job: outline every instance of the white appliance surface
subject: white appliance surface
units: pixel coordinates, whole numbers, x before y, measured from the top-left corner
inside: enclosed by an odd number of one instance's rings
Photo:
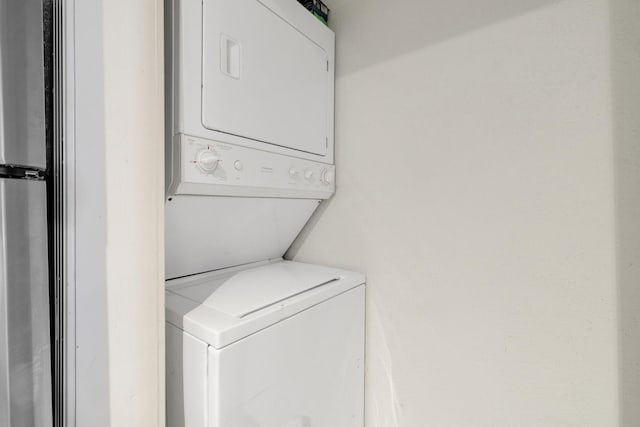
[[[329,58],[324,49],[309,38],[284,17],[279,16],[262,3],[255,0],[205,0],[203,8],[203,64],[202,115],[204,126],[209,129],[324,156],[328,149],[327,127],[329,88]]]
[[[335,190],[335,166],[292,157],[184,135],[179,135],[174,142],[173,165],[174,169],[172,175],[175,179],[169,184],[169,193],[173,195],[202,195],[264,197],[281,197],[323,199],[331,197]]]
[[[288,262],[280,262],[266,267],[248,269],[234,274],[177,290],[175,292],[189,299],[201,302],[205,305],[223,313],[239,318],[243,318],[252,313],[317,287],[325,285],[340,279],[340,275],[336,272],[322,268],[309,268],[305,265]]]
[[[335,34],[294,0],[166,0],[166,20],[167,130],[168,158],[172,156],[174,142],[180,134],[285,155],[331,165],[334,158],[334,88]]]
[[[361,274],[280,259],[321,201],[330,198],[335,189],[333,101],[335,34],[294,0],[165,0],[167,134],[166,139],[166,278],[166,310],[167,426],[174,427],[363,427],[364,396],[364,334],[365,278]]]
[[[330,198],[335,191],[334,143],[334,76],[335,34],[294,0],[165,0],[166,122],[166,277],[171,279],[282,256],[318,206],[319,201]]]
[[[206,342],[216,348],[222,348],[310,307],[364,283],[364,276],[357,273],[315,265],[286,261],[280,259],[167,281],[166,314],[167,321]]]
[[[173,198],[165,203],[165,274],[167,279],[175,278],[263,260],[282,257],[318,205],[318,200],[302,199],[250,198],[236,197],[181,196]]]
[[[364,396],[364,277],[359,274],[322,267],[283,261],[244,268],[239,268],[191,280],[181,279],[167,286],[167,426],[172,427],[317,427],[333,426],[348,427],[362,427]],[[233,338],[216,340],[224,331],[243,330]],[[214,307],[233,312],[236,316],[217,311]],[[252,308],[264,306],[261,310],[247,314]],[[313,284],[338,278],[318,287]],[[245,304],[243,295],[250,296]]]

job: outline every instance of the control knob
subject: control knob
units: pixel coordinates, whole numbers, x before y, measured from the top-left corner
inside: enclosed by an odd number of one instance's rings
[[[304,176],[307,181],[312,181],[314,174],[312,170],[307,169],[304,173]]]
[[[325,169],[323,169],[321,173],[321,182],[325,185],[329,185],[333,183],[335,179],[335,175],[333,170]]]
[[[198,152],[196,159],[196,163],[198,167],[202,172],[207,173],[213,173],[216,169],[220,160],[216,153],[210,149],[205,149]]]

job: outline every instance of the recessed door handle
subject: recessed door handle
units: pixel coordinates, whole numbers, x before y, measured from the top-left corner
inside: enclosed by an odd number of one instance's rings
[[[235,79],[240,79],[241,75],[241,47],[240,43],[225,34],[221,34],[221,72],[226,75]]]

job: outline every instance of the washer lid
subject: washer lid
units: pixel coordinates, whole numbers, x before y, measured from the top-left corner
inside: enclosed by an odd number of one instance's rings
[[[242,267],[231,268],[201,275],[168,281],[165,301],[167,322],[171,323],[216,348],[222,348],[258,331],[360,285],[364,284],[365,279],[361,274],[314,265],[279,260],[275,262],[264,262]]]
[[[301,294],[311,289],[322,286],[340,279],[340,275],[334,270],[320,267],[311,269],[309,265],[290,262],[280,262],[275,264],[254,268],[211,279],[204,282],[180,289],[173,290],[175,293],[202,304],[222,313],[238,318],[242,318]]]

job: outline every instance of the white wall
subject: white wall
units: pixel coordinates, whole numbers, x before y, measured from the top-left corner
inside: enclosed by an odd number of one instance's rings
[[[163,206],[164,188],[163,129],[163,9],[161,0],[128,1],[124,0],[83,0],[75,2],[74,19],[75,126],[73,133],[76,150],[75,174],[76,244],[76,422],[76,426],[158,426],[164,424],[164,291]]]
[[[610,5],[612,62],[611,61],[613,112],[613,131],[615,162],[617,250],[618,362],[620,410],[620,425],[624,427],[640,426],[640,48],[640,2],[636,0],[614,0]]]
[[[639,83],[640,3],[636,0],[528,0],[519,2],[462,0],[346,1],[330,1],[337,38],[336,134],[338,177],[336,197],[322,207],[287,254],[290,258],[365,271],[368,277],[366,426],[492,426],[640,426],[640,316],[640,250]]]

